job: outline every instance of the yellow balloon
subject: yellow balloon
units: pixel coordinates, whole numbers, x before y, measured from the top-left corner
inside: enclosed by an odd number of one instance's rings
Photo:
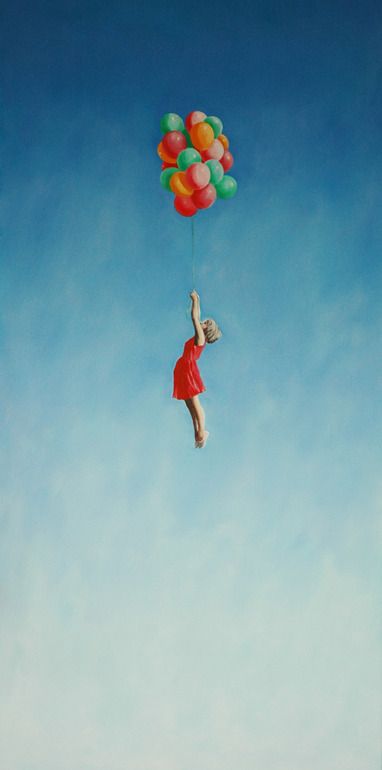
[[[171,176],[170,183],[170,187],[173,192],[177,195],[184,196],[191,196],[194,191],[187,181],[185,172],[176,172]]]
[[[229,141],[227,137],[223,134],[221,134],[218,136],[218,140],[223,144],[224,150],[228,150],[229,146]]]
[[[190,130],[190,134],[192,143],[195,148],[200,151],[203,151],[209,148],[213,142],[215,138],[214,132],[212,128],[209,124],[203,121],[193,125]]]
[[[162,161],[174,165],[176,164],[176,158],[173,158],[164,150],[162,140],[157,147],[157,152]]]

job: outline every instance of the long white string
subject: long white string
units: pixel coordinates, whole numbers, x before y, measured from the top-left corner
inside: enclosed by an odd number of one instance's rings
[[[195,234],[194,219],[192,216],[191,221],[191,238],[192,244],[191,242],[192,248],[192,288],[195,289]]]
[[[191,218],[191,262],[192,284],[192,290],[196,288],[195,285],[195,237],[194,220],[195,219]],[[192,302],[191,300],[189,308],[186,315],[191,315],[192,307]]]

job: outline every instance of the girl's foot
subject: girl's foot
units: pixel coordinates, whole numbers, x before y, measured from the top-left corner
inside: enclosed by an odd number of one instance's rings
[[[209,436],[209,432],[208,431],[204,431],[204,433],[203,437],[200,441],[196,442],[196,447],[198,448],[202,448],[205,446]]]

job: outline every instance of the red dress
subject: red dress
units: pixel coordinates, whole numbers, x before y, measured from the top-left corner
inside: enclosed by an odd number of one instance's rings
[[[195,336],[185,342],[183,353],[176,363],[174,370],[174,379],[173,398],[184,400],[197,395],[205,391],[206,389],[202,380],[200,374],[196,361],[200,356],[206,344],[198,346],[195,343]]]

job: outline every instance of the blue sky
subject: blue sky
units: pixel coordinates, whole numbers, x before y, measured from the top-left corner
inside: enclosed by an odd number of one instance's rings
[[[381,433],[381,68],[382,16],[377,3],[313,2],[111,3],[9,3],[3,17],[3,178],[1,324],[2,461],[0,686],[0,747],[8,770],[255,770],[377,770],[380,760],[378,568],[381,552],[381,485],[379,477]],[[195,108],[221,117],[231,142],[239,194],[196,216],[196,277],[204,314],[215,317],[223,329],[223,340],[205,351],[199,365],[208,390],[203,397],[210,437],[206,450],[194,451],[190,416],[171,396],[173,365],[190,333],[187,293],[191,288],[191,223],[177,215],[159,183],[160,164],[156,154],[161,114],[172,110],[184,116]]]

